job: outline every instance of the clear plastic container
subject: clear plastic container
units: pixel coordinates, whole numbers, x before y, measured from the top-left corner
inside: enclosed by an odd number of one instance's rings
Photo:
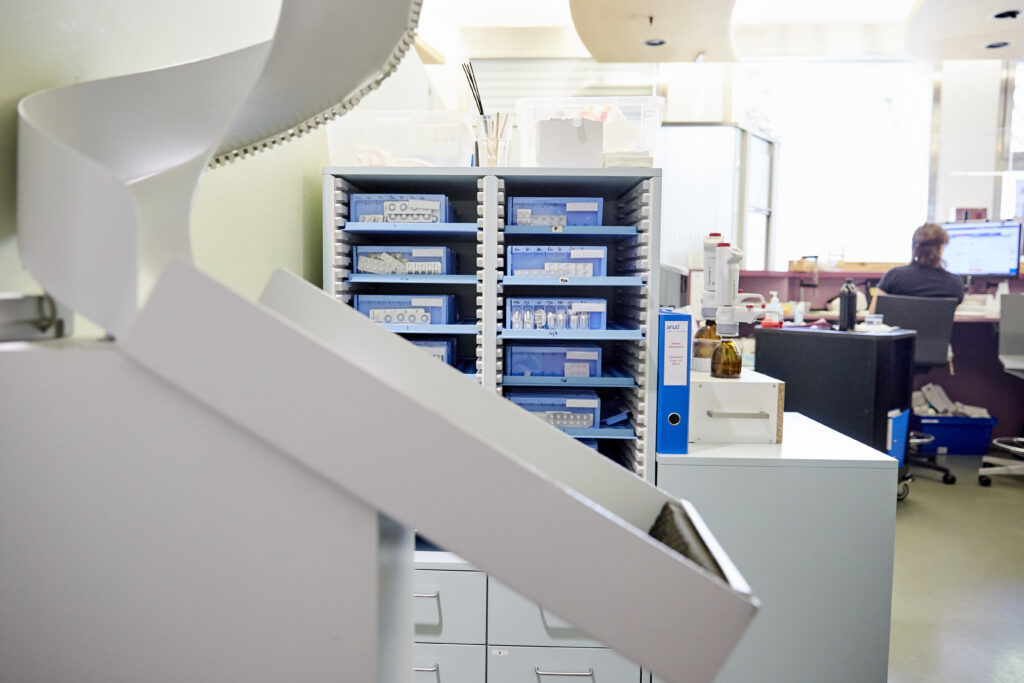
[[[588,119],[602,123],[602,154],[604,167],[641,166],[652,166],[657,139],[664,109],[664,97],[581,97],[577,98],[528,98],[516,100],[516,114],[520,137],[522,166],[538,166],[538,145],[537,126],[539,122],[552,119]],[[556,162],[548,165],[561,165]]]
[[[334,165],[383,166],[430,166],[459,167],[472,165],[475,145],[474,117],[466,113],[446,112],[367,111],[351,113],[328,125],[329,162]]]

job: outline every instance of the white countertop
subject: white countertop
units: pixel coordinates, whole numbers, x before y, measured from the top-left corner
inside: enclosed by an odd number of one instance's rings
[[[690,443],[690,453],[683,455],[657,455],[657,461],[660,465],[683,464],[688,466],[701,465],[819,467],[875,468],[890,469],[897,468],[897,461],[885,454],[850,438],[799,413],[786,412],[783,419],[783,438],[781,444],[726,444]]]

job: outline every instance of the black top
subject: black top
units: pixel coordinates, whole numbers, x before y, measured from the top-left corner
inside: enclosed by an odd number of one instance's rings
[[[893,268],[886,273],[878,284],[878,288],[887,294],[922,297],[948,297],[962,301],[964,296],[963,291],[964,284],[961,277],[943,269],[913,263],[906,266]]]

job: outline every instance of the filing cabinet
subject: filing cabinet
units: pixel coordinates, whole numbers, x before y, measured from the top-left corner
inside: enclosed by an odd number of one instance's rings
[[[641,679],[641,668],[550,612],[448,552],[416,551],[414,583],[414,683],[534,683],[571,677],[593,683],[638,683]]]

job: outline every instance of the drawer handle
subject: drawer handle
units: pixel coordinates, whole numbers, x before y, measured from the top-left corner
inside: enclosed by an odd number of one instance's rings
[[[768,412],[764,411],[752,412],[726,412],[710,410],[707,410],[707,416],[711,418],[751,419],[769,419],[770,416]]]
[[[539,667],[535,667],[535,673],[539,676],[551,676],[574,677],[593,677],[594,673],[592,667],[585,672],[566,672],[544,671],[539,669]]]
[[[439,671],[439,666],[440,665],[436,664],[432,667],[414,667],[412,672],[424,672],[435,673]]]
[[[439,590],[436,590],[432,593],[414,593],[413,596],[415,598],[420,598],[435,599],[439,597]]]

